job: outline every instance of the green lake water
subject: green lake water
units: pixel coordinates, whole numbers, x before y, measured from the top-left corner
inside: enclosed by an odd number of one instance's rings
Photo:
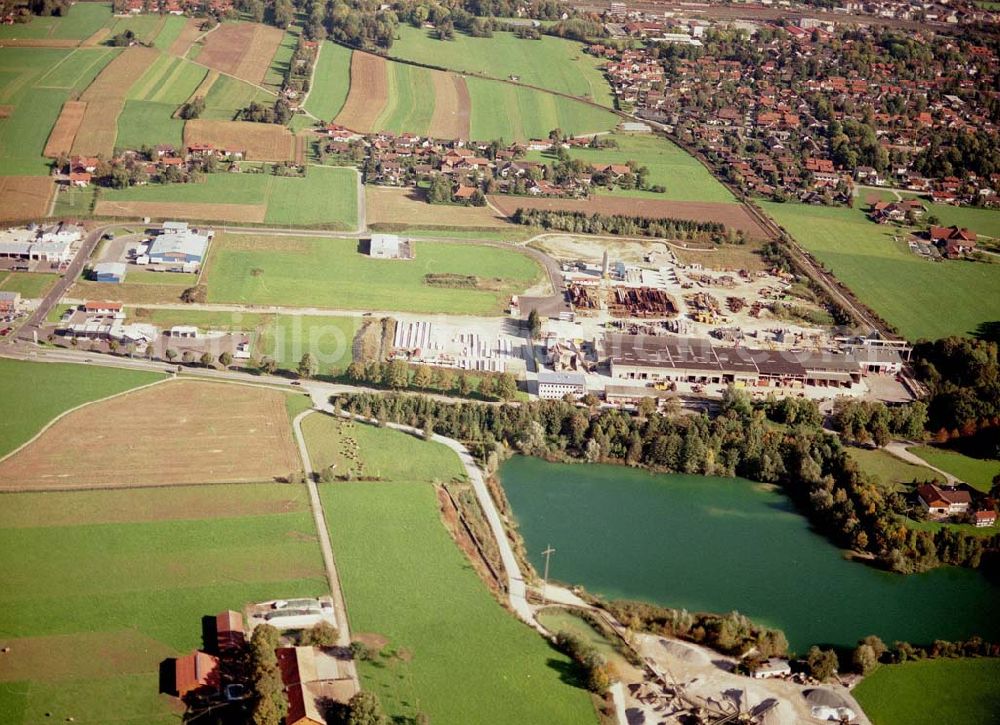
[[[1000,584],[975,571],[949,568],[907,576],[888,573],[862,563],[845,560],[841,551],[815,532],[781,492],[746,480],[683,475],[654,475],[620,466],[555,464],[519,455],[502,465],[500,476],[534,567],[541,573],[543,566],[541,551],[551,544],[556,550],[550,564],[551,579],[582,586],[603,597],[637,599],[694,611],[726,612],[736,609],[761,623],[784,630],[792,648],[802,653],[811,643],[853,646],[860,637],[875,633],[891,644],[894,639],[926,644],[936,638],[957,639],[976,634],[995,641],[1000,639]]]

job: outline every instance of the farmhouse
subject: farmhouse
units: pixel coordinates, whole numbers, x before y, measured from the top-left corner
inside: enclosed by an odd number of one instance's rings
[[[126,265],[123,263],[109,262],[104,262],[94,265],[93,270],[96,282],[117,283],[123,283],[126,273]]]
[[[957,258],[974,251],[976,246],[977,234],[969,229],[956,226],[947,227],[931,226],[929,233],[930,241],[942,249],[946,257]]]
[[[84,302],[82,309],[86,314],[103,315],[116,315],[122,311],[123,305],[121,302],[102,301],[93,300],[89,300]]]
[[[543,399],[561,399],[568,394],[576,397],[581,397],[586,394],[586,380],[583,374],[559,372],[541,371],[538,375],[538,396]]]
[[[341,671],[338,661],[331,651],[322,648],[308,647],[285,647],[274,650],[288,701],[288,712],[285,718],[286,725],[324,725],[327,721],[324,714],[330,703],[347,703],[356,692],[354,681]]]
[[[219,652],[238,650],[244,646],[246,639],[242,614],[232,610],[227,610],[216,615],[216,627],[217,647]]]
[[[935,515],[952,515],[967,512],[971,504],[971,497],[968,492],[950,488],[943,488],[933,484],[924,484],[917,489],[918,499],[928,513]]]
[[[201,651],[195,651],[190,654],[176,659],[175,664],[175,691],[178,697],[183,698],[191,693],[200,694],[210,694],[218,691],[220,687],[219,661],[216,657]]]

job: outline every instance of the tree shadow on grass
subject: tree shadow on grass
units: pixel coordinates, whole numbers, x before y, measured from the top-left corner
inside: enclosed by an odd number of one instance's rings
[[[561,681],[566,684],[582,689],[586,690],[586,683],[578,666],[573,662],[566,661],[553,658],[549,658],[546,662],[547,666],[558,673]]]
[[[1000,321],[981,322],[973,333],[973,336],[981,340],[1000,343]]]

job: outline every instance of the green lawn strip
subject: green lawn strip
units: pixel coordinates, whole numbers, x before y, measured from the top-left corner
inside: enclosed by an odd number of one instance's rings
[[[304,420],[303,431],[315,468],[319,470],[343,460],[343,439],[349,438],[355,441],[365,475],[386,480],[437,481],[441,482],[464,477],[464,470],[456,454],[441,444],[428,442],[402,432],[355,422],[348,422],[326,415],[315,415]]]
[[[205,175],[204,180],[198,183],[152,184],[131,187],[119,190],[107,189],[102,192],[102,199],[117,201],[199,202],[210,203],[255,204],[265,203],[267,187],[272,177],[266,174],[233,174],[221,172]]]
[[[23,298],[34,299],[43,297],[59,278],[58,274],[43,273],[15,272],[7,276],[0,285],[0,289],[4,291],[19,292]]]
[[[914,481],[922,482],[940,478],[939,474],[928,468],[903,461],[885,450],[848,447],[849,455],[857,462],[862,471],[879,479],[881,483],[891,490],[895,490],[903,488],[900,484],[908,484]]]
[[[115,144],[119,150],[132,149],[137,150],[145,146],[153,147],[159,144],[168,144],[178,148],[183,147],[183,138],[184,120],[172,118],[176,108],[175,104],[156,103],[151,101],[128,100],[118,118],[118,131]],[[146,188],[144,185],[136,188]]]
[[[356,229],[357,223],[357,175],[353,169],[332,167],[308,166],[305,178],[295,177],[272,177],[265,222],[276,224],[307,225],[321,225],[345,231]]]
[[[162,379],[163,375],[150,372],[128,371],[104,367],[93,368],[72,364],[39,363],[0,359],[0,455],[4,455],[28,440],[55,416],[80,404],[101,398]]]
[[[483,230],[474,230],[459,228],[447,228],[438,230],[417,228],[407,228],[404,234],[408,237],[417,237],[453,239],[480,239],[487,238],[495,241],[514,242],[521,242],[537,234],[539,230],[523,226],[511,226],[507,228],[500,227]]]
[[[262,85],[268,87],[277,92],[282,86],[293,55],[296,48],[299,36],[297,32],[292,32],[290,28],[284,35],[281,42],[276,50],[269,67],[265,74]]]
[[[117,17],[110,31],[110,37],[123,33],[130,30],[135,34],[138,40],[144,43],[150,43],[160,31],[164,18],[158,14],[140,14]]]
[[[484,314],[499,310],[510,292],[521,292],[541,277],[541,270],[534,260],[512,249],[443,242],[422,242],[415,245],[416,260],[378,260],[361,253],[356,239],[279,238],[226,236],[216,237],[207,265],[208,301],[352,309],[416,311],[426,312]],[[482,280],[491,280],[491,289],[441,287],[427,284],[424,277],[428,272],[478,276]]]
[[[935,725],[942,722],[960,722],[964,725],[990,725],[997,722],[997,702],[1000,697],[1000,658],[980,659],[942,659],[912,662],[899,665],[883,666],[867,677],[852,692],[874,725]]]
[[[351,317],[286,315],[271,316],[269,323],[261,326],[259,339],[254,351],[258,356],[267,356],[275,360],[280,368],[294,371],[305,353],[311,353],[319,366],[319,372],[324,375],[343,373],[351,362],[353,337],[360,325],[360,318]]]
[[[324,41],[321,45],[315,71],[314,80],[305,104],[305,109],[322,120],[328,122],[333,120],[344,105],[350,88],[350,74],[351,50],[330,41]]]
[[[166,19],[166,23],[157,35],[154,41],[154,46],[162,51],[166,52],[180,34],[187,23],[187,17],[170,15]]]
[[[389,101],[375,125],[377,129],[400,133],[406,132],[422,135],[427,133],[434,112],[435,100],[434,86],[431,72],[425,69],[400,63],[388,63]]]
[[[359,663],[363,685],[376,692],[393,717],[414,718],[422,711],[434,722],[474,723],[583,723],[596,721],[588,692],[567,682],[572,676],[569,661],[495,602],[451,539],[439,519],[437,502],[433,487],[425,483],[335,483],[321,488],[353,632],[378,634],[390,640],[379,661]]]
[[[1000,460],[992,459],[976,459],[954,451],[926,446],[921,446],[908,449],[913,453],[934,466],[953,475],[960,480],[969,484],[981,491],[988,492],[992,484],[992,478],[1000,473]]]
[[[233,312],[221,312],[200,310],[146,308],[140,307],[126,307],[126,314],[128,319],[156,325],[161,328],[167,328],[179,325],[193,325],[203,330],[234,331],[252,332],[270,321],[274,316],[249,313]]]
[[[86,2],[73,3],[65,16],[34,17],[28,24],[0,25],[0,39],[74,39],[83,40],[89,37],[112,20],[110,3]]]
[[[571,136],[609,130],[617,124],[618,118],[610,112],[569,99],[533,89],[468,76],[466,80],[471,102],[470,124],[472,137],[478,139],[503,139],[507,141],[522,141],[534,138],[545,138],[551,130],[558,127]]]
[[[621,190],[616,187],[612,192],[601,188],[596,192],[603,195],[681,201],[705,201],[731,203],[734,199],[727,189],[719,182],[695,159],[670,141],[653,135],[637,135],[614,134],[601,137],[615,140],[620,146],[616,149],[574,149],[569,152],[572,158],[578,158],[590,164],[624,164],[631,160],[649,169],[648,184],[661,185],[667,189],[663,194],[638,190]],[[528,152],[527,159],[550,164],[557,160],[544,152]]]
[[[154,91],[163,87],[163,79],[181,59],[161,53],[147,69],[139,79],[134,82],[128,92],[127,99],[132,100],[149,100]]]
[[[933,521],[918,521],[908,518],[904,518],[905,524],[910,528],[916,530],[923,530],[935,533],[942,529],[947,529],[983,538],[990,538],[994,536],[998,533],[998,529],[994,526],[990,527],[978,527],[973,524],[957,523]]]
[[[208,72],[206,68],[179,58],[160,88],[154,88],[152,93],[147,100],[179,106],[185,102],[194,92],[204,79]]]
[[[110,61],[118,55],[119,50],[105,47],[97,48],[76,48],[69,52],[60,63],[53,67],[35,82],[35,87],[39,88],[82,91],[91,83]]]
[[[930,261],[910,252],[899,229],[869,222],[862,209],[853,209],[761,202],[761,206],[801,244],[821,261],[864,302],[911,340],[973,334],[982,324],[1000,319],[1000,265],[960,260]],[[933,314],[929,311],[947,309],[948,314]],[[893,241],[893,233],[901,238]]]
[[[68,92],[56,90],[37,90],[17,100],[11,117],[0,121],[0,175],[48,175],[50,171],[50,161],[42,156],[50,131],[57,120]]]
[[[591,645],[613,667],[619,670],[630,665],[608,639],[587,622],[575,614],[565,609],[556,607],[541,610],[538,614],[538,622],[552,633],[566,632],[577,635],[585,642]]]
[[[390,56],[460,71],[465,71],[505,80],[516,76],[521,83],[589,99],[608,107],[612,105],[610,88],[599,68],[602,61],[583,52],[583,45],[574,41],[544,35],[540,40],[521,40],[512,33],[498,31],[490,38],[476,38],[457,32],[453,41],[441,41],[433,38],[427,29],[401,25],[398,30],[398,37],[391,48]]]
[[[130,269],[127,274],[128,283],[135,284],[176,285],[176,286],[187,287],[193,286],[197,281],[197,274],[189,273],[161,272],[141,269]]]

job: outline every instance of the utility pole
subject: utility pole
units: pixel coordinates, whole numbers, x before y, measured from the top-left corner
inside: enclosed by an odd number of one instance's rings
[[[543,604],[547,599],[547,581],[549,574],[549,566],[551,554],[555,553],[555,549],[549,545],[542,553],[545,557],[545,562],[543,580],[543,589],[542,594]]]

